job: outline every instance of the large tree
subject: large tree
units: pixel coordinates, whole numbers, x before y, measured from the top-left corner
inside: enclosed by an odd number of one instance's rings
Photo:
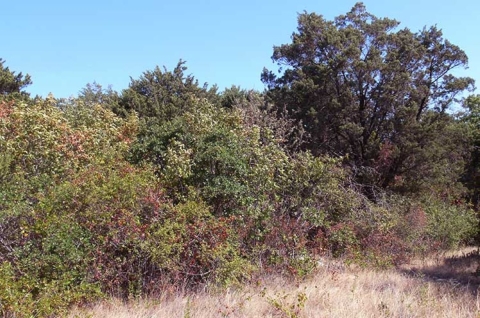
[[[273,59],[280,67],[278,76],[265,68],[262,77],[263,82],[268,85],[269,95],[278,110],[296,118],[310,134],[310,142],[304,145],[316,154],[326,153],[346,156],[359,181],[365,185],[392,187],[401,183],[409,176],[414,179],[415,172],[429,168],[433,161],[441,161],[448,151],[432,151],[432,147],[439,147],[438,134],[451,123],[447,110],[464,90],[473,88],[474,82],[471,78],[454,77],[451,72],[454,68],[467,66],[467,55],[458,47],[443,38],[441,30],[436,27],[425,28],[416,34],[407,29],[398,29],[399,22],[388,18],[379,18],[367,12],[363,3],[357,3],[351,11],[330,21],[314,13],[301,13],[298,18],[298,29],[292,36],[292,43],[274,47]]]

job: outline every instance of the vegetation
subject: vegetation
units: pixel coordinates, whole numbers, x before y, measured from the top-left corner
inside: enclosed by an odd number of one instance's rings
[[[15,95],[18,99],[19,95],[28,95],[23,89],[32,83],[30,76],[28,74],[24,76],[22,73],[15,74],[17,72],[10,71],[9,67],[4,67],[5,61],[0,58],[0,95]]]
[[[437,164],[462,164],[462,154],[435,146],[439,142],[456,142],[453,132],[448,140],[436,141],[442,136],[438,133],[450,124],[448,110],[460,93],[473,88],[473,78],[456,78],[450,73],[455,67],[467,66],[467,56],[462,50],[443,38],[441,31],[434,26],[413,34],[409,29],[396,30],[399,22],[386,18],[378,18],[368,13],[362,4],[357,4],[350,12],[329,22],[315,13],[306,13],[299,15],[297,32],[292,35],[292,43],[275,47],[272,59],[286,70],[278,77],[265,69],[262,77],[279,112],[285,112],[303,124],[310,137],[304,148],[311,150],[314,154],[338,154],[348,156],[345,163],[350,166],[356,179],[364,186],[388,188],[404,192],[418,192],[443,178],[441,186],[451,186],[456,180],[444,175],[436,176]],[[372,196],[371,189],[366,189]]]
[[[200,318],[221,317],[306,317],[330,317],[335,318],[358,317],[392,318],[409,317],[478,317],[479,309],[476,295],[472,295],[471,290],[478,288],[479,279],[471,277],[472,269],[478,262],[478,253],[450,255],[437,259],[424,259],[417,264],[401,268],[405,273],[394,270],[379,271],[351,266],[346,268],[334,262],[326,262],[311,276],[301,282],[294,282],[283,277],[273,276],[262,277],[253,284],[248,284],[242,289],[231,289],[223,293],[207,292],[180,292],[172,293],[167,290],[154,298],[138,299],[124,303],[117,299],[99,302],[88,308],[74,308],[68,317],[88,317],[101,318],[120,317],[124,318],[137,317],[196,317]],[[461,279],[469,272],[469,281]]]
[[[0,59],[0,272],[0,314],[4,317],[48,317],[64,313],[73,305],[82,305],[105,295],[126,299],[158,294],[169,288],[189,290],[221,288],[244,283],[267,274],[280,274],[289,277],[307,277],[318,265],[318,258],[326,255],[381,269],[404,263],[413,257],[457,247],[475,239],[478,227],[479,97],[473,95],[461,101],[457,98],[474,86],[473,79],[452,76],[452,69],[468,64],[464,51],[444,39],[435,26],[413,34],[409,29],[397,30],[398,22],[369,15],[360,3],[350,12],[331,21],[312,13],[300,13],[298,32],[293,34],[292,43],[275,47],[273,58],[286,68],[278,77],[265,69],[262,76],[269,89],[262,93],[233,87],[222,92],[200,84],[192,75],[185,76],[186,64],[181,60],[172,72],[158,67],[131,81],[128,88],[119,93],[95,83],[86,85],[75,99],[31,98],[23,89],[31,83],[30,77],[10,71]],[[289,317],[296,317],[308,303],[306,292],[300,292],[292,299],[281,293],[265,295],[268,304]],[[450,106],[463,102],[464,113],[455,115]]]

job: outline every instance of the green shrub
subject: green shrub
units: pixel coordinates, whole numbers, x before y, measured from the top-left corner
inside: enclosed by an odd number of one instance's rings
[[[152,223],[148,231],[149,235],[147,240],[142,244],[143,248],[152,258],[154,264],[160,269],[168,273],[167,279],[175,278],[187,282],[191,286],[208,283],[224,285],[236,284],[248,277],[251,267],[247,261],[240,256],[238,249],[238,240],[233,227],[235,217],[213,217],[209,208],[201,201],[188,200],[187,202],[178,205],[167,210],[156,222]]]
[[[433,198],[423,199],[423,207],[427,216],[427,228],[426,232],[428,239],[438,243],[438,248],[447,249],[457,248],[461,243],[466,243],[476,235],[478,230],[478,220],[474,211],[464,205],[458,204],[452,204]]]

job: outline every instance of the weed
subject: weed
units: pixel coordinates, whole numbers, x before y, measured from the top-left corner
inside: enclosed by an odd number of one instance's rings
[[[291,294],[285,293],[277,292],[272,296],[266,296],[266,291],[265,288],[262,292],[262,296],[267,298],[268,303],[276,309],[280,313],[286,317],[291,318],[298,318],[303,310],[308,299],[305,290],[297,293],[293,298]]]

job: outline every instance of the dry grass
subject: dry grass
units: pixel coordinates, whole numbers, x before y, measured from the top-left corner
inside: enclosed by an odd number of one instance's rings
[[[69,317],[140,318],[171,317],[349,317],[480,317],[480,300],[477,291],[480,282],[475,274],[478,266],[478,254],[463,251],[463,256],[458,254],[438,259],[433,258],[388,271],[377,271],[342,265],[330,262],[320,267],[313,276],[301,282],[290,282],[278,277],[261,279],[255,284],[236,290],[231,289],[220,293],[166,293],[155,299],[132,301],[126,304],[116,300],[99,303],[87,309],[74,309]]]

